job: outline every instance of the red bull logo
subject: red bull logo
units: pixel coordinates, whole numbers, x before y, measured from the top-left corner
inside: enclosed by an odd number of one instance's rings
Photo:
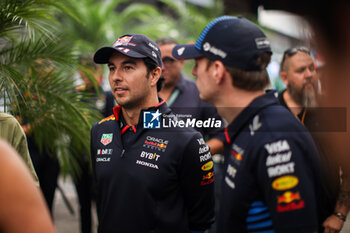
[[[127,45],[130,41],[132,38],[132,36],[122,36],[124,37],[120,37],[113,45],[113,47],[121,45]]]
[[[278,204],[277,207],[277,212],[285,212],[289,211],[296,210],[304,208],[305,204],[303,200],[301,200],[297,202],[292,202],[288,204],[284,205]]]
[[[206,181],[201,181],[200,185],[203,186],[209,185],[210,184],[214,182],[214,177]]]
[[[296,193],[289,191],[286,192],[280,196],[277,197],[277,202],[278,204],[285,203],[287,204],[292,202],[294,201],[301,200],[300,195],[300,193],[298,192],[294,192]]]
[[[243,160],[242,159],[242,155],[233,150],[231,150],[231,154],[239,161]]]
[[[283,212],[295,210],[304,208],[305,205],[304,200],[302,200],[299,192],[294,192],[288,191],[277,197],[277,212]]]
[[[214,175],[214,173],[212,172],[211,172],[207,173],[207,174],[203,176],[203,180],[208,179],[208,180],[212,178]]]
[[[113,120],[115,120],[115,116],[113,115],[110,116],[100,121],[98,124],[100,124],[106,121]]]
[[[168,146],[167,145],[162,143],[158,143],[157,146],[161,148],[165,148],[164,149]]]

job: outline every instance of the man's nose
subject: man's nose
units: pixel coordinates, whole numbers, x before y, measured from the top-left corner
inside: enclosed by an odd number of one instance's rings
[[[312,78],[315,74],[315,72],[314,71],[310,69],[306,69],[304,73],[304,77],[307,79],[312,79]]]
[[[112,75],[111,73],[111,77],[112,81],[117,82],[117,81],[121,81],[123,78],[121,74],[119,73],[121,72],[115,71]]]

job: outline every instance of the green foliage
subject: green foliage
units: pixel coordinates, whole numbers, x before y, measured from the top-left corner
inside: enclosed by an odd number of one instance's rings
[[[75,85],[73,75],[76,69],[76,54],[71,45],[73,41],[67,36],[60,32],[60,24],[55,15],[66,8],[53,0],[36,0],[16,1],[6,0],[0,2],[0,100],[4,101],[4,108],[20,118],[24,125],[29,126],[28,136],[33,137],[41,151],[45,150],[61,161],[63,171],[68,172],[75,175],[79,173],[78,162],[81,158],[79,151],[86,151],[89,146],[90,127],[94,118],[96,122],[96,115],[87,104],[81,101],[83,95],[75,91]],[[72,12],[66,10],[65,14],[72,16]],[[72,140],[76,143],[71,144]]]

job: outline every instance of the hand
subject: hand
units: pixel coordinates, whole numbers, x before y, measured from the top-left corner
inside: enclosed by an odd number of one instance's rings
[[[323,227],[325,228],[324,233],[336,233],[340,232],[345,222],[336,216],[334,215],[330,215],[323,223]]]

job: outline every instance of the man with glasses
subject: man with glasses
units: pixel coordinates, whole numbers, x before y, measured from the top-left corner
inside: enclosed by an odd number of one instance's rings
[[[201,98],[219,107],[218,112],[229,124],[225,131],[226,141],[224,149],[225,161],[225,172],[222,184],[222,192],[220,210],[217,220],[218,232],[222,233],[241,232],[316,232],[318,225],[318,201],[317,194],[319,190],[319,157],[311,137],[301,124],[290,112],[280,105],[274,91],[265,93],[265,89],[269,82],[268,74],[266,70],[271,58],[271,53],[270,43],[263,32],[254,24],[248,20],[241,17],[222,16],[209,23],[198,38],[196,44],[174,46],[173,55],[180,59],[195,58],[195,65],[192,72],[197,78],[196,82]]]
[[[314,62],[312,57],[311,57],[309,49],[305,47],[295,47],[285,51],[280,67],[280,75],[287,88],[279,94],[279,100],[284,106],[288,107],[290,111],[304,123],[306,115],[306,108],[313,108],[317,106],[317,98],[319,86],[318,80],[316,74],[316,70]]]
[[[181,71],[184,65],[184,60],[175,59],[172,55],[172,50],[178,43],[177,41],[171,38],[161,38],[156,41],[161,51],[163,64],[162,71],[162,75],[164,79],[163,86],[159,94],[160,97],[165,100],[174,113],[186,115],[192,118],[205,120],[214,118],[215,119],[221,119],[217,112],[216,108],[213,105],[201,100],[197,87],[193,81],[185,78]],[[218,128],[196,128],[206,139],[210,139],[206,143],[210,148],[211,155],[215,155],[214,161],[222,162],[222,157],[214,154],[219,154],[223,152],[223,142],[224,138],[223,127],[223,122],[222,127]]]
[[[319,96],[319,82],[314,61],[308,48],[304,47],[295,47],[285,50],[280,67],[280,75],[283,81],[286,85],[286,89],[279,94],[279,99],[281,104],[292,112],[309,130],[319,150],[322,167],[322,187],[321,204],[319,208],[321,226],[319,232],[338,232],[342,229],[349,209],[350,185],[350,181],[347,174],[343,173],[340,180],[340,168],[333,156],[325,152],[324,145],[321,143],[318,132],[323,131],[322,127],[330,122],[320,122],[319,114],[332,114],[329,110],[317,108]]]

